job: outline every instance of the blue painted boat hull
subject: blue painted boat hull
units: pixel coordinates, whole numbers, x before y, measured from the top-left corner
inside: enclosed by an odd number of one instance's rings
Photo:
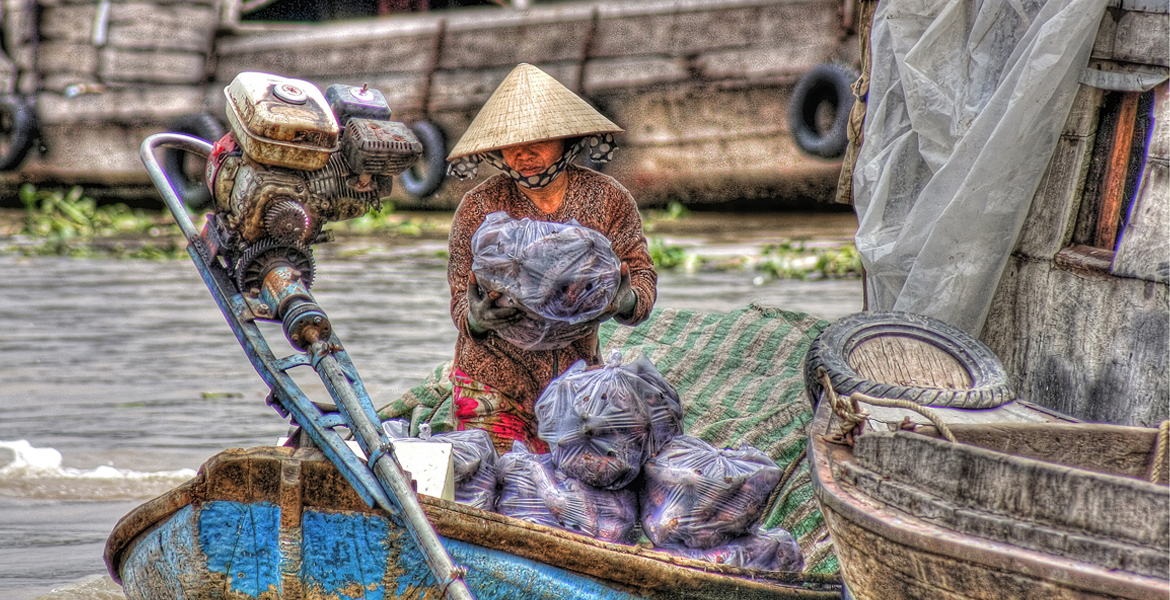
[[[179,600],[233,599],[438,599],[444,596],[400,516],[367,507],[327,459],[313,449],[259,448],[226,451],[208,461],[195,479],[129,513],[114,529],[106,549],[107,564],[130,600],[165,598]],[[629,600],[637,598],[786,598],[806,600],[840,598],[837,580],[812,574],[752,572],[692,561],[634,547],[612,544],[424,496],[419,498],[455,563],[467,569],[465,580],[478,600],[564,599]]]

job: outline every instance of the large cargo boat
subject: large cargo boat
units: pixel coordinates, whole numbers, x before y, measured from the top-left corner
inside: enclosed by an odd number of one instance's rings
[[[117,2],[106,0],[4,0],[3,44],[0,48],[0,185],[10,190],[24,182],[85,185],[99,195],[105,188],[156,195],[138,158],[138,143],[153,132],[174,131],[209,138],[226,125],[224,87],[241,71],[261,71],[308,80],[323,88],[332,83],[367,84],[383,92],[398,119],[412,126],[429,150],[425,160],[396,184],[395,201],[426,199],[433,205],[452,206],[469,186],[444,178],[443,158],[498,83],[520,61],[538,65],[626,129],[620,154],[606,169],[646,203],[670,198],[687,204],[777,197],[791,203],[830,200],[838,182],[854,76],[860,63],[851,0],[659,0],[647,2],[572,1],[449,7],[410,12],[324,10],[326,3],[297,3],[314,19],[340,15],[341,20],[279,21],[278,3],[218,0]],[[197,188],[198,165],[189,161],[190,187]],[[184,169],[178,156],[171,168]]]

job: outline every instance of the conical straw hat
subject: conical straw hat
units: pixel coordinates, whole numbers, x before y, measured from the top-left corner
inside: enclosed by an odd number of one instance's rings
[[[624,131],[553,78],[533,65],[522,63],[515,67],[492,94],[448,156],[447,160],[533,141],[591,135],[599,133],[619,133]]]

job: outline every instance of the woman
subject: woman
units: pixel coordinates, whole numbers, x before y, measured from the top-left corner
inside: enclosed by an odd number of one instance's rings
[[[533,452],[547,452],[547,447],[536,435],[534,404],[549,382],[581,358],[594,365],[600,362],[597,324],[611,317],[630,326],[647,319],[656,299],[656,276],[635,202],[627,190],[610,177],[571,163],[577,154],[588,147],[594,160],[607,160],[613,149],[612,134],[623,131],[547,74],[530,64],[520,64],[500,84],[448,157],[451,173],[464,178],[474,176],[477,162],[487,162],[502,171],[467,193],[456,210],[450,234],[448,280],[452,292],[451,315],[459,332],[452,375],[455,391],[455,409],[461,428],[486,428],[501,453],[511,449],[512,440],[524,441]],[[510,217],[564,223],[572,219],[605,235],[622,264],[620,285],[612,302],[587,335],[557,350],[525,350],[501,338],[496,331],[522,317],[517,308],[498,306],[496,292],[482,294],[472,272],[471,238],[489,213],[505,210]]]

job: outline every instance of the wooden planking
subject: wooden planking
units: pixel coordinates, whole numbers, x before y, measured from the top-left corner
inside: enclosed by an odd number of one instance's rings
[[[1141,183],[1114,258],[1112,270],[1114,274],[1164,283],[1170,282],[1170,92],[1170,85],[1163,83],[1157,90],[1158,96],[1155,106],[1154,124],[1147,150],[1147,160],[1143,168]]]
[[[43,40],[53,40],[80,43],[91,43],[98,6],[95,2],[87,4],[73,4],[44,7],[41,12],[39,32]]]
[[[1092,59],[1130,62],[1149,65],[1170,66],[1170,52],[1168,52],[1166,40],[1170,38],[1170,14],[1165,13],[1129,11],[1110,9],[1106,13],[1099,28],[1092,54]]]
[[[164,84],[189,83],[199,83],[205,79],[206,56],[199,53],[180,52],[161,50],[140,51],[106,47],[100,50],[100,66],[97,74],[100,80],[107,82],[140,82]]]
[[[966,509],[1003,516],[1048,528],[1162,550],[1163,559],[1170,550],[1170,493],[1166,488],[1138,478],[1096,473],[1041,459],[1025,458],[906,432],[876,432],[858,437],[854,447],[854,460],[859,468],[875,472],[878,480],[888,479],[907,485],[951,505],[953,510]],[[1035,547],[1016,533],[1010,533],[1001,540],[1049,553],[1058,551],[1076,559],[1076,547],[1064,547],[1064,540],[1055,540],[1056,547],[1046,547],[1046,542],[1037,539]],[[1086,433],[1082,439],[1049,425],[1032,429],[1035,436],[1062,435],[1067,443],[1089,444],[1094,441],[1091,425],[1071,426]],[[962,529],[962,517],[951,513],[948,528]],[[1103,555],[1085,559],[1089,562],[1115,560],[1106,548]],[[1153,430],[1148,431],[1145,453],[1153,448]],[[1098,564],[1106,568],[1125,568],[1118,564]],[[989,531],[979,537],[996,537]],[[932,465],[928,471],[921,468],[924,464]]]
[[[1012,376],[1019,397],[1084,420],[1133,425],[1153,426],[1168,417],[1170,390],[1166,377],[1170,339],[1170,290],[1167,285],[1129,278],[1089,277],[1055,268],[1047,261],[1031,261],[1012,256],[1003,276],[1013,285],[999,288],[981,338],[1000,358]]]
[[[826,519],[836,542],[835,549],[841,557],[842,568],[852,594],[858,600],[1002,600],[1006,598],[1037,598],[1069,600],[1117,600],[1141,596],[1120,596],[1099,590],[1087,590],[1076,582],[1068,582],[1058,577],[1046,578],[1043,570],[1035,574],[984,566],[967,559],[959,559],[934,550],[930,539],[922,541],[925,548],[906,545],[879,535],[831,511],[826,511]],[[1158,596],[1145,595],[1151,600]],[[1118,590],[1124,594],[1132,590]]]
[[[120,48],[155,49],[178,50],[205,53],[210,51],[214,34],[218,24],[218,15],[214,6],[179,3],[173,4],[153,2],[120,2],[111,4],[107,45]]]
[[[88,123],[96,125],[100,123],[114,124],[139,122],[162,119],[167,120],[177,116],[201,112],[204,100],[200,86],[174,85],[152,85],[126,88],[112,88],[103,93],[82,95],[71,99],[56,93],[42,93],[37,96],[41,125]]]
[[[153,127],[148,126],[138,127],[95,123],[80,127],[73,125],[43,125],[41,131],[41,139],[47,150],[45,154],[39,157],[28,166],[35,168],[40,163],[64,174],[106,173],[111,174],[146,174],[137,149],[147,135],[167,130],[164,123],[159,123]]]
[[[898,336],[878,336],[864,341],[857,345],[847,357],[848,363],[861,378],[871,381],[906,386],[951,389],[969,389],[972,385],[972,377],[953,356],[939,348],[921,340]]]
[[[230,50],[231,44],[224,42],[219,45],[214,79],[229,83],[240,71],[261,71],[302,78],[329,77],[364,74],[425,73],[432,61],[436,32],[432,31],[374,38],[346,39],[344,30],[324,28],[301,33],[302,39],[271,48],[242,45],[238,49]],[[336,32],[336,39],[329,34]]]
[[[568,22],[524,23],[503,27],[493,27],[481,25],[464,29],[452,26],[447,30],[438,65],[439,69],[461,69],[488,68],[504,66],[512,67],[521,62],[540,63],[579,60],[590,25],[588,21],[570,21]]]
[[[662,146],[723,139],[787,136],[787,100],[793,87],[789,84],[780,83],[741,89],[730,89],[712,85],[697,84],[669,86],[636,92],[620,93],[601,97],[603,103],[611,108],[618,123],[636,123],[637,127],[628,127],[621,141],[626,146]]]
[[[37,55],[37,70],[43,73],[66,73],[92,77],[97,72],[99,63],[99,53],[97,48],[87,42],[51,41],[45,41],[40,44]]]
[[[1017,243],[1016,252],[1025,256],[1047,260],[1069,243],[1089,166],[1095,138],[1098,108],[1103,91],[1082,84],[1079,88],[1055,151],[1037,189]]]
[[[1138,194],[1112,264],[1112,271],[1115,275],[1137,278],[1165,284],[1170,282],[1170,170],[1165,159],[1147,161]]]

